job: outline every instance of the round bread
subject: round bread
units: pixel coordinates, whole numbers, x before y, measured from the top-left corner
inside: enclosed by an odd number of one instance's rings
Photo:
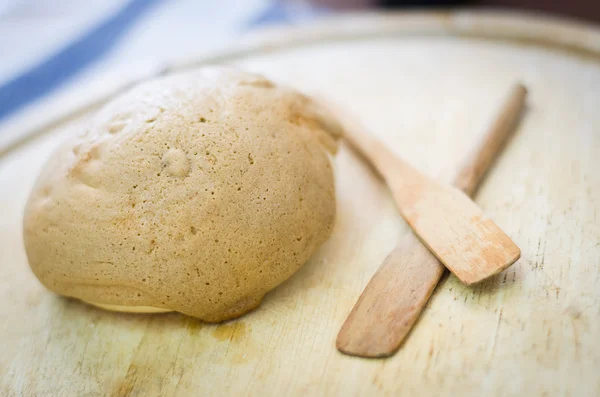
[[[30,265],[37,278],[50,290],[112,310],[129,311],[178,311],[213,323],[236,317],[258,306],[264,294],[294,274],[330,235],[335,215],[334,178],[328,152],[334,154],[341,127],[328,115],[322,112],[312,100],[291,89],[279,86],[260,76],[232,69],[208,68],[143,83],[105,106],[81,127],[81,133],[56,151],[42,172],[27,202],[24,219],[24,242]]]

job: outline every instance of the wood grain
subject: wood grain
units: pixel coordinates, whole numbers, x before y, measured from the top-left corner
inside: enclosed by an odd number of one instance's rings
[[[364,357],[386,357],[395,353],[409,333],[443,274],[445,268],[436,257],[429,251],[413,233],[407,233],[392,252],[388,255],[363,292],[343,325],[336,339],[336,347],[343,353]],[[502,108],[480,144],[470,153],[455,180],[454,185],[465,193],[470,195],[474,192],[488,169],[514,131],[524,106],[527,89],[519,83],[512,88]]]
[[[108,313],[49,293],[29,271],[21,239],[22,209],[32,184],[49,154],[78,122],[74,119],[0,155],[0,371],[0,396],[234,396],[253,395],[276,396],[594,396],[599,395],[600,335],[600,182],[598,173],[600,144],[600,29],[536,17],[459,12],[422,14],[355,15],[324,22],[315,28],[300,26],[267,34],[250,47],[205,57],[213,63],[232,63],[310,92],[323,92],[362,119],[390,149],[426,173],[449,183],[460,168],[460,159],[480,138],[503,98],[504,90],[515,81],[523,81],[529,89],[527,114],[516,135],[478,191],[477,202],[523,249],[523,258],[500,275],[470,289],[453,277],[443,278],[420,317],[417,331],[396,355],[385,360],[366,360],[341,354],[335,348],[335,337],[354,303],[387,254],[409,230],[396,208],[384,183],[344,146],[335,159],[337,218],[332,237],[299,272],[267,296],[259,309],[234,322],[210,326],[176,314],[134,315]]]
[[[359,154],[377,170],[385,180],[403,217],[420,239],[441,262],[466,285],[473,285],[497,274],[511,265],[520,257],[520,248],[462,192],[454,187],[442,184],[422,173],[398,157],[379,141],[363,126],[359,120],[328,101],[322,100],[323,105],[328,107],[344,122],[345,138]],[[474,175],[480,172],[478,163],[465,171]],[[480,160],[484,164],[488,160]]]

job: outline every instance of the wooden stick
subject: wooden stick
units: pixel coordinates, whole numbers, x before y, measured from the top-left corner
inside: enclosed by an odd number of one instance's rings
[[[420,241],[413,233],[408,233],[384,261],[365,289],[339,332],[336,343],[337,348],[343,353],[364,357],[385,357],[393,354],[399,347],[414,324],[444,272],[444,267],[439,261]],[[455,180],[455,185],[467,194],[473,193],[508,139],[513,133],[525,102],[526,88],[519,84],[513,88],[501,111],[480,145],[470,155]]]
[[[516,84],[510,92],[501,110],[487,132],[484,138],[478,147],[469,154],[460,171],[453,183],[455,187],[461,190],[467,195],[472,196],[476,190],[491,165],[495,159],[500,153],[507,141],[514,132],[525,104],[527,89],[521,84]]]

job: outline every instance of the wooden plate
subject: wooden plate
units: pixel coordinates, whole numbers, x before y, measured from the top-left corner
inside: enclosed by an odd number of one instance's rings
[[[169,72],[206,63],[233,63],[309,92],[322,91],[355,111],[393,150],[429,174],[447,180],[489,122],[511,84],[520,79],[530,90],[528,111],[521,127],[480,190],[476,202],[521,246],[523,259],[498,277],[472,289],[449,276],[439,286],[407,342],[395,356],[386,360],[367,360],[343,356],[335,350],[334,341],[339,328],[371,275],[407,228],[399,216],[384,186],[350,151],[343,149],[336,159],[338,211],[334,235],[302,270],[270,294],[258,310],[236,321],[216,326],[175,314],[139,315],[109,313],[53,295],[42,287],[29,270],[21,240],[22,207],[42,163],[80,115],[92,110],[111,92],[80,93],[88,99],[62,103],[59,114],[50,105],[35,122],[12,130],[22,138],[38,130],[46,132],[18,145],[10,144],[0,158],[0,239],[0,394],[10,396],[77,396],[290,395],[567,395],[588,396],[600,394],[600,79],[600,30],[581,24],[531,16],[462,12],[346,16],[299,28],[269,30],[219,54],[160,69]],[[106,85],[118,91],[130,80]]]

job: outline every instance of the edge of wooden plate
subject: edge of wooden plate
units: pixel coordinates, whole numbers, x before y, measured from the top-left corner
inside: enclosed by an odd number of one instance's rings
[[[169,64],[156,64],[138,65],[123,73],[107,77],[87,87],[80,92],[51,100],[40,109],[28,109],[2,126],[3,132],[0,136],[0,158],[30,140],[99,105],[143,80],[209,64],[221,63],[261,53],[269,53],[331,41],[346,41],[398,36],[448,36],[491,40],[527,46],[542,47],[600,62],[600,27],[574,20],[533,13],[519,13],[504,11],[485,11],[459,10],[455,11],[438,11],[350,13],[324,18],[311,23],[294,26],[280,26],[264,28],[245,35],[235,43],[220,51],[197,54]]]

